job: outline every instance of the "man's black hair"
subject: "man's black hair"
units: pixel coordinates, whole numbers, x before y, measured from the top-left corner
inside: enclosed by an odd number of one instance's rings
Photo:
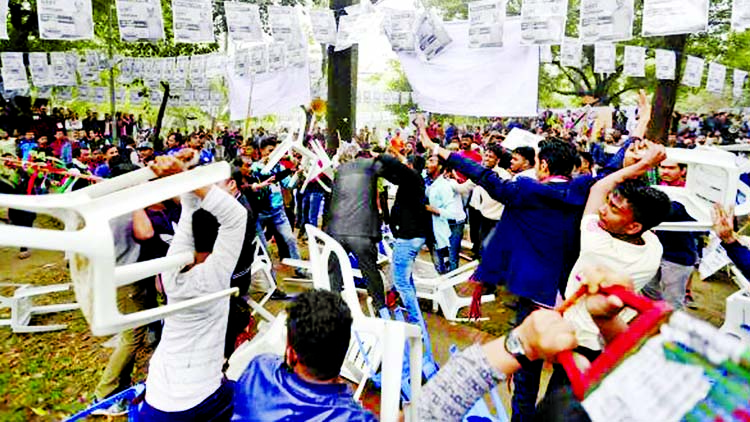
[[[468,139],[473,142],[474,138],[474,136],[472,134],[468,133],[464,133],[461,137],[461,139]]]
[[[287,339],[288,343],[298,356],[299,362],[303,364],[312,376],[321,381],[331,380],[339,376],[349,345],[353,320],[349,308],[339,294],[322,290],[313,290],[300,294],[288,308],[287,329]]]
[[[417,173],[421,173],[425,166],[426,161],[424,157],[419,155],[414,154],[407,157],[407,161]]]
[[[115,145],[109,144],[111,145],[104,145],[101,149],[102,153],[105,154],[111,149],[114,148],[118,149],[118,153],[119,152],[119,148]]]
[[[571,144],[558,140],[540,141],[539,160],[547,163],[550,175],[557,176],[570,177],[576,163],[577,151]]]
[[[278,142],[277,143],[277,138],[274,136],[270,136],[263,139],[260,143],[260,148],[263,149],[270,146],[276,146]]]
[[[619,195],[628,201],[632,210],[634,221],[642,224],[642,232],[649,230],[665,221],[671,210],[671,201],[667,195],[662,191],[652,187],[646,182],[640,179],[630,179],[621,183],[614,189],[614,193]]]
[[[506,151],[505,150],[502,146],[496,143],[492,143],[494,144],[488,144],[486,148],[488,152],[492,152],[500,161]]]
[[[594,164],[594,162],[593,157],[591,153],[586,151],[582,151],[578,153],[580,158],[579,163],[579,168],[582,164],[582,161],[580,160],[584,160],[588,162],[590,167],[593,168]]]
[[[528,161],[532,167],[536,165],[536,151],[531,147],[526,146],[522,146],[517,148],[512,152],[519,155]]]
[[[201,207],[192,214],[192,226],[194,241],[195,251],[199,253],[209,253],[213,252],[214,245],[217,238],[220,225],[216,217],[206,210]]]

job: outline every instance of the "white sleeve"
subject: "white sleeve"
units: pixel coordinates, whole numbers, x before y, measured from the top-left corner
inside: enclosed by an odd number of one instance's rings
[[[599,226],[600,219],[597,214],[590,214],[588,215],[584,215],[581,221],[581,233],[580,252],[582,256],[587,252],[591,251],[598,252],[602,250],[602,248],[612,248],[612,236]]]
[[[220,225],[217,238],[212,252],[203,263],[194,267],[190,272],[196,272],[195,276],[201,281],[201,285],[193,287],[198,290],[210,293],[229,288],[232,274],[236,266],[244,242],[247,222],[247,210],[234,198],[214,185],[203,201],[202,208],[211,213],[217,220]]]

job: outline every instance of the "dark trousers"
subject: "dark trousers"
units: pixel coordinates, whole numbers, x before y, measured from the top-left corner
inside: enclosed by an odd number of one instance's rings
[[[165,412],[152,407],[144,400],[139,409],[137,420],[143,421],[156,422],[226,422],[230,421],[233,414],[233,403],[234,383],[230,381],[225,381],[212,395],[196,406],[188,410],[177,412]]]
[[[368,294],[372,299],[376,311],[386,306],[385,303],[384,286],[377,263],[378,253],[377,245],[379,241],[375,238],[360,236],[333,236],[343,247],[346,251],[354,254],[358,261],[358,266],[367,283]],[[329,260],[329,274],[332,290],[339,292],[343,289],[343,280],[341,274],[340,267],[337,258],[332,254]]]
[[[537,399],[539,390],[540,380],[543,365],[543,361],[536,361],[516,372],[513,377],[514,390],[511,402],[512,410],[511,422],[526,422],[534,420]],[[539,308],[534,302],[526,298],[520,298],[518,302],[518,306],[516,317],[515,326],[519,326],[532,312]]]
[[[482,230],[482,224],[484,218],[480,212],[472,207],[468,207],[468,208],[470,239],[472,243],[472,252],[475,257],[479,257],[481,253],[483,239]]]

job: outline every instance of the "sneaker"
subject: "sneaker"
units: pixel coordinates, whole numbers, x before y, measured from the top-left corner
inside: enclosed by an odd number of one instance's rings
[[[118,400],[113,403],[108,407],[100,409],[95,410],[91,413],[92,415],[113,417],[127,415],[128,413],[128,403],[124,400]]]
[[[284,291],[278,288],[271,294],[270,299],[275,300],[284,300],[288,298],[289,298],[288,294]]]
[[[28,258],[31,256],[31,252],[27,250],[24,250],[18,253],[18,259],[23,260]]]
[[[306,270],[297,268],[295,271],[295,275],[297,278],[304,279],[310,279],[311,277],[309,273]]]

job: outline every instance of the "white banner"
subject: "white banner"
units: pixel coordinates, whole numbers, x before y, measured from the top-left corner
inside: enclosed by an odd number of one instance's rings
[[[271,114],[282,114],[302,105],[308,105],[311,101],[310,95],[309,74],[307,67],[290,67],[280,71],[256,76],[252,81],[247,78],[238,78],[231,74],[228,77],[230,117],[231,121],[243,120],[249,116],[260,117]]]
[[[656,49],[655,51],[656,65],[656,77],[660,80],[674,80],[676,73],[676,53],[670,50]]]
[[[623,68],[623,75],[629,77],[637,77],[642,78],[646,76],[645,71],[646,49],[643,47],[625,46]]]
[[[6,91],[11,90],[25,90],[29,88],[29,84],[23,57],[24,53],[18,52],[4,52],[0,54],[0,60],[2,63],[2,69],[3,87]]]
[[[608,43],[597,43],[595,46],[594,72],[602,74],[614,73],[616,70],[616,49],[614,44]]]
[[[723,93],[726,81],[726,67],[720,64],[714,62],[710,62],[708,68],[707,83],[706,87],[707,91],[719,94]]]
[[[741,32],[746,30],[750,28],[750,0],[733,0],[732,10],[731,25],[731,29],[734,31]]]
[[[45,87],[53,85],[52,70],[49,64],[47,53],[35,52],[29,54],[29,67],[31,74],[32,83],[37,87]]]
[[[313,36],[317,43],[331,45],[336,43],[336,35],[337,30],[335,16],[333,10],[322,8],[311,9],[310,14]]]
[[[235,1],[228,1],[224,3],[228,34],[233,41],[240,42],[263,42],[263,36],[262,25],[258,5]]]
[[[709,0],[644,0],[642,36],[661,36],[690,33],[706,32],[708,25]]]
[[[297,12],[292,6],[268,6],[268,20],[271,30],[273,38],[276,42],[286,43],[294,48],[306,46],[307,44],[306,39],[303,37]]]
[[[582,45],[578,39],[565,37],[562,43],[560,57],[561,65],[567,67],[582,68]]]
[[[213,29],[212,6],[211,0],[172,0],[174,43],[211,43],[215,41]]]
[[[700,87],[702,84],[702,80],[705,64],[704,59],[693,56],[688,56],[685,67],[685,72],[683,76],[682,84],[692,87]]]
[[[521,24],[519,19],[507,19],[504,28],[504,47],[496,49],[469,49],[468,21],[445,23],[445,29],[454,42],[431,61],[426,63],[412,54],[400,53],[399,58],[404,71],[414,91],[413,98],[421,108],[430,112],[472,116],[537,116],[539,53],[537,48],[520,46]],[[504,102],[497,99],[509,99]]]
[[[503,39],[503,29],[506,13],[506,0],[477,0],[469,3],[469,19],[470,25],[469,30],[470,48],[501,47]]]
[[[581,40],[584,44],[593,44],[598,42],[607,41],[611,42],[618,41],[626,41],[632,39],[634,15],[634,0],[581,0],[580,27],[579,31]]]
[[[385,13],[384,26],[384,30],[391,44],[392,49],[397,52],[402,51],[407,52],[411,52],[415,51],[415,29],[416,13],[411,10],[399,10],[387,9]]]
[[[552,63],[554,60],[553,53],[550,45],[542,45],[538,48],[540,48],[540,63]]]
[[[8,0],[0,0],[0,18],[1,16],[0,25],[0,39],[8,39],[7,25],[8,9]]]
[[[433,11],[428,11],[421,14],[417,20],[415,34],[415,40],[418,53],[422,59],[429,61],[433,59],[441,53],[446,47],[450,45],[453,41],[441,19],[435,15]]]
[[[744,85],[749,72],[738,69],[734,69],[733,74],[733,97],[738,98],[743,97]]]
[[[248,51],[249,56],[248,59],[248,73],[256,75],[266,73],[269,68],[269,54],[268,45],[264,44],[259,44],[251,47]]]
[[[521,30],[522,32],[522,43],[527,44],[561,44],[564,36],[567,17],[567,0],[525,0],[522,4],[521,14],[522,18]]]
[[[94,87],[94,102],[97,104],[104,104],[108,101],[107,97],[108,97],[106,88],[105,87],[97,86],[98,87]]]
[[[77,84],[75,62],[71,63],[72,60],[78,61],[76,53],[50,52],[50,61],[52,69],[53,84],[56,86],[71,86]]]
[[[161,4],[160,0],[116,0],[118,22],[121,40],[129,42],[146,41],[152,41],[164,39],[164,31]]]
[[[46,0],[37,2],[38,25],[41,39],[62,40],[79,40],[90,39],[94,37],[94,25],[93,21],[91,0]]]

